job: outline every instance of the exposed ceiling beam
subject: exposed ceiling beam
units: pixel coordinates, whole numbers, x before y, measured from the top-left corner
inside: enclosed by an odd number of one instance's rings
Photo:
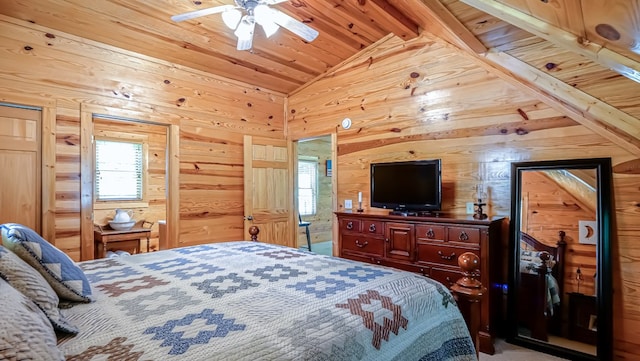
[[[626,150],[635,156],[640,156],[640,120],[588,94],[565,83],[506,53],[491,49],[484,55],[475,55],[470,58],[476,59],[478,64],[500,78],[531,94],[541,101]]]
[[[365,13],[368,13],[371,18],[382,28],[390,31],[401,39],[406,40],[417,38],[419,35],[419,29],[418,25],[385,0],[357,0],[358,7],[361,7]]]
[[[429,30],[434,34],[445,38],[449,38],[460,46],[476,53],[483,53],[487,51],[487,49],[481,41],[463,24],[438,0],[421,0],[431,16],[438,24],[435,26],[430,26]],[[439,34],[445,32],[449,34]]]
[[[640,63],[621,54],[566,31],[494,0],[459,0],[464,3],[478,9],[564,48],[582,55],[599,64],[615,71],[637,82],[640,82]]]
[[[577,177],[573,170],[550,169],[542,171],[542,173],[575,199],[581,208],[585,208],[593,214],[596,214],[597,206],[597,188],[587,185],[582,179]],[[591,169],[590,172],[595,173],[595,169]]]

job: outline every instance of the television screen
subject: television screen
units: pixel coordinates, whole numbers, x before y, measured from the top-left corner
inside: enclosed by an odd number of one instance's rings
[[[427,160],[403,162],[381,163],[374,163],[370,164],[371,177],[370,181],[371,189],[371,207],[392,209],[398,211],[439,211],[441,207],[441,162],[439,158],[434,160]]]

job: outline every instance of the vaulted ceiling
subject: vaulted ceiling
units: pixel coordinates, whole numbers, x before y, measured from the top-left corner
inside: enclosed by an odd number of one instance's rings
[[[317,39],[308,43],[293,33],[282,29],[268,39],[257,26],[252,49],[248,51],[236,51],[236,36],[222,22],[220,13],[181,22],[171,21],[171,15],[222,5],[233,4],[232,0],[99,0],[2,0],[0,13],[74,35],[283,93],[289,94],[353,57],[393,35],[407,41],[424,35],[439,37],[479,60],[489,70],[516,84],[580,122],[636,154],[640,154],[640,77],[640,0],[289,0],[271,6],[307,24],[319,32]]]

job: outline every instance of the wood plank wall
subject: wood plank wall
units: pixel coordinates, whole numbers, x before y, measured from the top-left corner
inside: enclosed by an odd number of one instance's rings
[[[463,214],[466,202],[471,201],[475,185],[482,180],[489,186],[489,214],[508,217],[510,204],[510,163],[514,161],[600,157],[611,157],[614,165],[615,233],[613,244],[614,282],[614,330],[616,360],[640,358],[640,285],[637,280],[640,269],[640,234],[637,222],[640,191],[637,186],[640,176],[634,166],[635,157],[532,97],[490,74],[440,41],[422,37],[404,44],[395,37],[381,45],[366,59],[356,59],[293,95],[288,100],[288,130],[292,140],[338,132],[338,202],[356,197],[359,190],[363,192],[365,208],[368,201],[368,164],[373,161],[439,158],[443,159],[444,207],[450,213]],[[0,15],[0,101],[22,103],[29,97],[55,101],[56,134],[55,157],[55,219],[44,233],[56,235],[51,241],[73,257],[79,259],[80,189],[80,104],[87,103],[151,113],[180,128],[180,240],[181,245],[242,238],[242,134],[284,137],[284,94],[260,89],[58,32]],[[347,116],[353,120],[352,129],[340,129],[340,121]]]
[[[55,215],[50,230],[43,230],[43,234],[55,234],[49,240],[76,260],[80,259],[80,118],[82,104],[109,107],[145,116],[179,128],[180,173],[179,178],[179,225],[179,240],[171,240],[178,246],[243,238],[243,134],[249,134],[284,139],[284,94],[223,78],[62,33],[30,23],[0,15],[0,101],[19,104],[29,103],[30,98],[55,101],[55,183],[52,187],[55,194]]]
[[[341,208],[345,199],[353,199],[359,190],[363,192],[365,210],[369,199],[369,166],[370,162],[442,158],[443,188],[443,208],[447,213],[465,214],[465,202],[472,201],[476,184],[482,182],[487,185],[489,196],[489,214],[493,216],[510,216],[510,163],[520,161],[605,157],[611,157],[614,165],[613,183],[616,212],[613,244],[614,294],[614,339],[615,359],[638,359],[640,354],[640,284],[637,279],[640,269],[640,234],[638,224],[640,189],[632,184],[640,182],[636,157],[542,103],[527,93],[499,79],[446,43],[425,36],[405,43],[393,38],[370,51],[367,59],[356,59],[290,96],[288,102],[288,132],[293,139],[325,134],[337,131],[338,150],[337,161],[338,202]],[[350,129],[341,129],[340,122],[347,116],[354,122]]]

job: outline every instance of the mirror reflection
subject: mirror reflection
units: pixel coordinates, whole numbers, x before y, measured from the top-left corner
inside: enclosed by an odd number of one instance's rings
[[[596,243],[597,239],[597,189],[595,169],[551,169],[523,171],[521,177],[520,262],[520,275],[518,313],[518,331],[519,335],[596,355],[597,316],[595,288],[597,273]]]
[[[611,313],[609,245],[610,217],[611,168],[609,159],[586,159],[582,160],[548,161],[514,163],[512,167],[511,265],[509,301],[509,317],[512,342],[574,360],[609,360],[611,337]]]

